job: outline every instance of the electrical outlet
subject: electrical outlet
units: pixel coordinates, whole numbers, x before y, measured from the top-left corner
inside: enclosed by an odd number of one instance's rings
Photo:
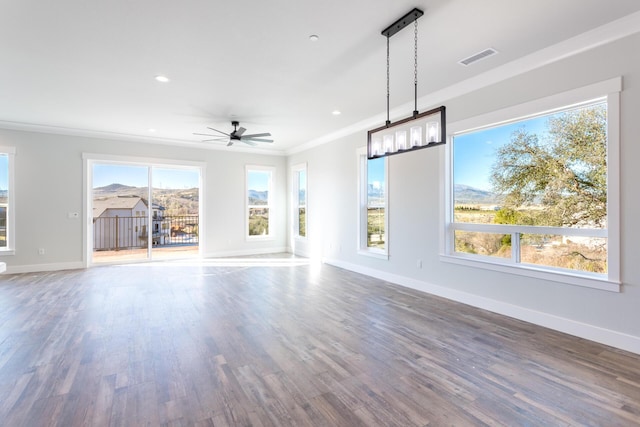
[[[419,259],[417,261],[417,268],[420,269],[422,268],[422,261],[423,260]]]
[[[40,255],[44,255],[45,253],[45,249],[43,248],[39,248],[38,250],[38,254]]]

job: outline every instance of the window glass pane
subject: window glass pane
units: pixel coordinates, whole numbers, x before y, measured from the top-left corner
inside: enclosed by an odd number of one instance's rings
[[[522,234],[520,242],[521,262],[525,263],[597,273],[607,273],[607,238],[569,236],[529,234]]]
[[[248,216],[248,236],[269,236],[270,232],[269,227],[269,213],[272,172],[268,170],[247,170],[247,177]]]
[[[384,249],[386,240],[385,219],[386,202],[385,185],[386,175],[385,164],[386,166],[385,158],[379,158],[367,161],[367,247]]]
[[[302,206],[306,205],[306,170],[300,170],[298,173],[298,202],[300,206]]]
[[[475,254],[503,258],[511,258],[511,234],[497,234],[491,233],[463,231],[455,230],[455,251],[463,253]]]
[[[298,232],[299,236],[304,237],[306,236],[306,208],[301,206],[298,210]]]
[[[269,235],[269,208],[265,207],[249,207],[249,236],[265,236]]]
[[[9,160],[7,154],[0,154],[0,247],[5,248],[7,247],[7,217],[9,190]]]
[[[153,228],[149,226],[147,217],[149,206],[148,200],[149,172],[149,166],[103,163],[97,163],[93,165],[92,181],[92,215],[93,229],[92,234],[93,242],[92,263],[104,263],[125,260],[140,260],[148,258],[149,230],[153,232]]]
[[[197,253],[199,242],[199,227],[200,169],[186,168],[152,167],[152,218],[153,229],[152,252],[155,259],[176,257]]]
[[[306,174],[306,169],[300,169],[296,171],[296,182],[293,184],[296,186],[297,194],[297,208],[295,221],[297,221],[297,235],[300,237],[306,237],[306,183],[307,179]]]
[[[248,198],[250,206],[261,205],[268,205],[270,179],[271,173],[268,171],[262,171],[250,170],[248,173]]]
[[[453,147],[454,222],[487,223],[590,228],[599,229],[606,228],[607,184],[607,165],[606,161],[607,143],[607,103],[598,103],[456,136]]]

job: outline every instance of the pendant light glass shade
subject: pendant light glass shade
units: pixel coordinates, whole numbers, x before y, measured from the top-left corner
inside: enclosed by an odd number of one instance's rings
[[[368,131],[368,158],[370,159],[444,144],[445,140],[443,138],[446,134],[446,125],[445,106],[441,107]]]

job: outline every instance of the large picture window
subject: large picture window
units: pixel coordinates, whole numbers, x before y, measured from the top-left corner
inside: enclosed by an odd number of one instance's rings
[[[250,238],[263,238],[270,237],[272,233],[271,221],[272,219],[271,211],[273,195],[272,188],[274,169],[270,167],[258,166],[247,166],[246,171],[247,221],[247,236]]]
[[[448,253],[461,259],[478,260],[490,264],[511,266],[530,272],[538,271],[576,276],[603,282],[616,281],[618,267],[611,250],[610,207],[616,211],[617,202],[610,188],[610,169],[614,160],[610,155],[610,117],[608,97],[604,96],[516,119],[502,121],[498,124],[454,132],[451,145],[451,188],[447,239]],[[610,288],[592,281],[589,286]]]
[[[13,169],[15,149],[11,147],[0,147],[0,255],[13,251],[15,215],[14,216],[13,189]]]
[[[384,157],[368,160],[366,150],[358,151],[359,158],[359,251],[363,254],[388,258],[388,175],[387,171],[388,165],[388,158]]]

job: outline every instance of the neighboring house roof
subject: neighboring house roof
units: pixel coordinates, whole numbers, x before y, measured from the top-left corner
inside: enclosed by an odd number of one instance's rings
[[[141,200],[146,208],[147,205],[145,200],[140,197],[136,196],[119,196],[103,199],[95,199],[93,202],[93,218],[100,217],[107,209],[133,209]]]

